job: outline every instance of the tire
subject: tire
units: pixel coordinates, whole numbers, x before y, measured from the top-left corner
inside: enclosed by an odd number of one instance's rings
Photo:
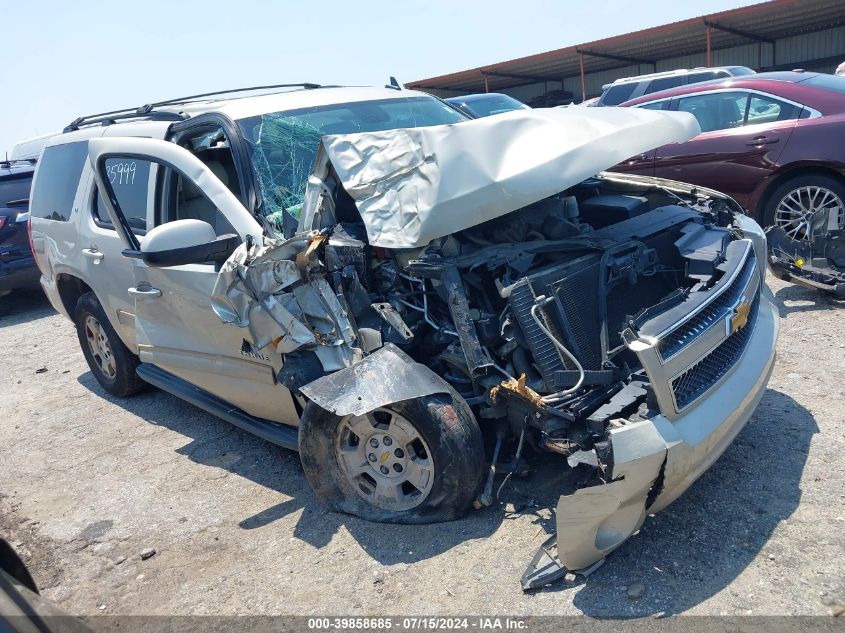
[[[466,512],[479,493],[484,475],[484,451],[481,431],[468,405],[456,392],[439,394],[391,404],[364,416],[337,416],[309,401],[302,415],[299,436],[300,456],[305,474],[317,497],[332,510],[357,516],[366,520],[389,523],[416,524],[455,520]],[[391,493],[383,497],[378,488],[381,483]],[[407,442],[415,432],[420,441]],[[394,438],[389,446],[385,437]],[[413,432],[408,433],[408,422]]]
[[[87,292],[80,297],[74,310],[74,319],[81,348],[92,373],[101,386],[110,394],[119,397],[126,397],[143,390],[147,385],[137,375],[135,371],[140,361],[123,343],[111,325],[101,305],[93,292]],[[97,341],[101,341],[102,346],[97,345]],[[111,370],[103,369],[107,365]],[[94,346],[98,348],[95,354]]]
[[[802,190],[806,191],[806,188],[820,188],[829,192],[838,197],[841,202],[845,203],[845,184],[834,178],[818,172],[811,172],[787,179],[780,184],[768,195],[762,211],[762,223],[765,228],[776,224],[776,212],[781,202],[791,194],[795,195]],[[779,224],[785,221],[783,210],[777,219]],[[803,234],[799,230],[799,235]]]

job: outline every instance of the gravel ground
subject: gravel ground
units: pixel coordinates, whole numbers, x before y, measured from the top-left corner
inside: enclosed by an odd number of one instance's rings
[[[4,390],[0,437],[0,532],[21,552],[45,595],[73,614],[485,614],[527,614],[650,615],[662,613],[723,614],[829,614],[845,605],[845,341],[845,302],[771,279],[781,317],[778,365],[757,413],[726,453],[682,498],[647,523],[592,576],[526,595],[518,587],[522,570],[553,526],[547,506],[570,483],[546,460],[529,479],[515,484],[522,491],[531,490],[541,507],[512,517],[490,508],[453,523],[411,527],[373,524],[325,511],[310,493],[296,454],[267,444],[163,392],[151,391],[123,401],[105,395],[87,369],[71,324],[53,311],[39,292],[20,292],[0,300],[0,382]],[[641,599],[627,597],[638,583],[645,589]],[[156,549],[152,558],[140,558],[146,548]]]

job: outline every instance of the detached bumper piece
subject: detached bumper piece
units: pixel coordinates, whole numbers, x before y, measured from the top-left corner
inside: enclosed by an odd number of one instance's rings
[[[611,432],[613,463],[609,468],[610,482],[576,490],[574,494],[560,497],[556,510],[556,522],[557,534],[545,541],[522,576],[523,590],[540,588],[558,580],[570,571],[586,576],[600,567],[606,554],[617,548],[642,525],[646,515],[646,502],[655,483],[659,483],[667,452],[667,444],[650,420],[619,428]]]
[[[828,230],[825,223],[814,232],[811,240],[795,240],[787,236],[781,227],[772,227],[767,230],[767,237],[769,246],[768,261],[769,266],[777,276],[789,281],[812,288],[830,292],[845,298],[845,230]]]

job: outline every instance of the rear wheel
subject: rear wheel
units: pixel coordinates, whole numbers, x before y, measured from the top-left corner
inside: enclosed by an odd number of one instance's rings
[[[777,187],[769,197],[763,215],[764,226],[776,226],[782,228],[788,237],[797,240],[810,240],[812,224],[815,214],[823,210],[828,210],[830,217],[837,217],[839,228],[845,228],[845,185],[833,178],[820,173],[809,173],[787,180]]]
[[[81,348],[93,375],[103,388],[111,394],[120,397],[129,396],[142,390],[147,386],[137,375],[135,371],[140,360],[124,345],[109,322],[101,305],[93,292],[87,292],[80,297],[75,308],[74,319]]]
[[[388,405],[360,416],[335,416],[311,402],[306,405],[300,427],[300,455],[306,476],[319,498],[332,509],[375,521],[395,523],[425,523],[456,519],[470,507],[481,486],[484,460],[481,432],[471,410],[457,394],[436,394],[430,396]]]

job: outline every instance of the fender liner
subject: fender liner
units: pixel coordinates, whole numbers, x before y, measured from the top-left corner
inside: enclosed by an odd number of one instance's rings
[[[300,391],[313,402],[331,413],[341,416],[362,414],[388,404],[434,394],[452,392],[449,384],[429,368],[415,361],[395,345],[388,343],[356,364],[320,378],[301,387]]]

